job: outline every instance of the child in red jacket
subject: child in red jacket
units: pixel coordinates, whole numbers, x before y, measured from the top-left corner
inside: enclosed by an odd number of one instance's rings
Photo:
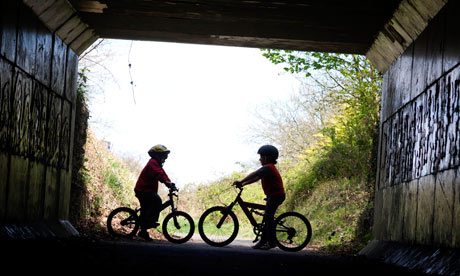
[[[264,193],[267,196],[264,217],[264,221],[265,223],[261,239],[253,248],[258,249],[270,249],[276,247],[275,241],[274,216],[277,209],[285,199],[285,192],[282,179],[275,165],[277,163],[277,159],[279,155],[277,148],[271,145],[264,145],[258,151],[262,167],[250,174],[240,181],[235,181],[233,185],[241,187],[261,180]]]
[[[164,145],[155,145],[148,152],[151,158],[143,169],[137,181],[134,189],[136,197],[138,198],[141,207],[140,222],[140,227],[141,229],[138,236],[150,241],[151,239],[147,231],[150,228],[158,227],[158,218],[162,205],[162,201],[158,193],[158,188],[159,182],[164,183],[168,188],[174,185],[170,180],[168,176],[162,167],[170,152]]]

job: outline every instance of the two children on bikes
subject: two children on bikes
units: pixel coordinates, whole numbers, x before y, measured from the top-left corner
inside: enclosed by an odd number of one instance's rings
[[[261,180],[263,190],[266,196],[266,203],[264,215],[264,226],[263,233],[260,240],[253,248],[267,250],[276,247],[275,241],[274,216],[277,209],[285,199],[285,192],[282,179],[275,165],[279,155],[277,148],[271,145],[263,145],[257,152],[260,156],[260,162],[262,167],[246,176],[245,178],[239,181],[235,181],[233,185],[240,187],[254,183]],[[158,218],[162,203],[161,199],[158,194],[158,182],[163,182],[168,188],[173,184],[162,167],[170,152],[164,145],[156,145],[149,150],[150,159],[142,171],[134,189],[141,206],[141,213],[140,217],[141,225],[141,230],[138,235],[147,240],[151,240],[147,230],[150,228],[158,226]]]

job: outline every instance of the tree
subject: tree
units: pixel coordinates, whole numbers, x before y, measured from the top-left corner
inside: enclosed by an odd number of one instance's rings
[[[310,86],[318,88],[313,90],[320,94],[316,106],[320,106],[322,120],[316,137],[322,141],[314,145],[306,144],[311,153],[316,152],[315,161],[321,164],[320,168],[324,169],[324,175],[333,177],[338,175],[350,177],[370,175],[374,169],[373,165],[374,151],[379,122],[381,86],[382,77],[373,65],[364,56],[326,53],[303,52],[282,50],[262,49],[263,55],[275,64],[282,64],[285,71],[305,78]],[[311,109],[302,113],[307,114],[313,110],[316,105],[309,105],[300,108]],[[276,125],[272,123],[271,127],[276,127],[282,132],[285,124]],[[294,144],[287,144],[284,148],[300,148]],[[291,131],[302,131],[302,128],[290,128]],[[316,123],[309,118],[306,123]]]
[[[289,160],[295,160],[310,147],[319,141],[317,135],[324,126],[327,119],[334,111],[326,104],[325,94],[310,87],[304,86],[296,93],[291,95],[288,101],[284,102],[273,101],[263,106],[257,108],[254,113],[257,123],[252,125],[250,131],[252,140],[256,141],[260,144],[266,142],[278,145],[282,148],[282,157]]]

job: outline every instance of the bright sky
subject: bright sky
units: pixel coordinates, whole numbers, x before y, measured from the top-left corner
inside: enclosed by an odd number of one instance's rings
[[[90,107],[92,117],[90,122],[95,130],[98,137],[109,141],[114,145],[112,150],[142,157],[142,164],[148,160],[147,149],[156,144],[163,144],[172,151],[164,167],[173,182],[179,185],[190,183],[205,183],[242,168],[236,162],[248,163],[258,161],[257,150],[260,144],[251,144],[248,140],[248,126],[255,121],[252,112],[265,103],[276,100],[284,100],[293,92],[297,90],[298,81],[289,74],[284,74],[282,68],[274,65],[264,57],[259,49],[231,47],[134,41],[131,48],[131,41],[111,41],[110,46],[116,55],[112,62],[107,61],[105,65],[113,73],[113,80],[101,84],[105,92],[92,99]],[[134,85],[134,103],[128,60],[132,63],[131,74]]]

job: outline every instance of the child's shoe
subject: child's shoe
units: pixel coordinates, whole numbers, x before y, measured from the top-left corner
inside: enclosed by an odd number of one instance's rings
[[[271,242],[267,242],[265,243],[259,248],[258,249],[264,250],[268,250],[276,247],[276,244]]]
[[[261,247],[262,247],[267,243],[264,241],[260,240],[258,243],[251,247],[254,249],[261,249]]]
[[[144,230],[145,231],[141,230],[138,234],[138,236],[142,238],[147,241],[152,241],[153,239],[149,236],[148,232]]]

